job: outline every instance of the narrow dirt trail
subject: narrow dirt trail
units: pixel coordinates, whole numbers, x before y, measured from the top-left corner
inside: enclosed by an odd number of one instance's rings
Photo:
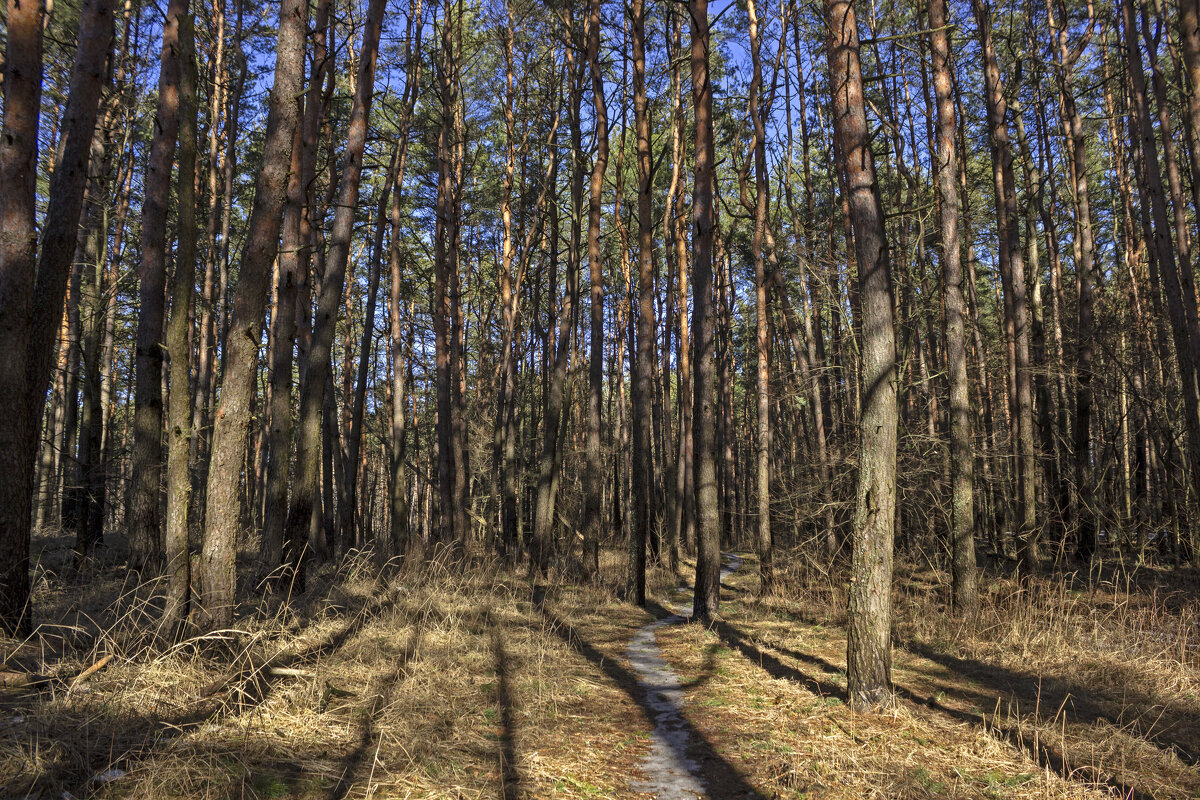
[[[687,603],[691,593],[691,586],[680,586],[672,592],[679,600],[669,606],[675,613],[647,624],[634,635],[627,649],[627,657],[645,694],[646,706],[654,721],[651,751],[637,766],[646,779],[632,782],[633,790],[650,794],[659,800],[692,800],[705,796],[705,785],[699,774],[699,765],[688,754],[694,741],[683,713],[684,690],[680,679],[663,657],[656,640],[657,631],[686,621]],[[721,571],[721,580],[742,566],[742,559],[730,553],[724,553],[726,562]]]

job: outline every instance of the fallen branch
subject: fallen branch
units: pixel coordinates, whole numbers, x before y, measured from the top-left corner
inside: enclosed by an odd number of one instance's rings
[[[11,688],[33,688],[42,686],[51,682],[52,677],[33,673],[29,673],[9,671],[4,671],[0,673],[0,688],[10,689]]]
[[[68,689],[68,693],[72,691],[78,687],[92,675],[104,668],[111,661],[114,655],[110,654],[103,657],[84,670],[73,680]]]
[[[296,668],[280,667],[268,667],[266,671],[272,676],[277,677],[315,678],[317,676],[313,672]]]

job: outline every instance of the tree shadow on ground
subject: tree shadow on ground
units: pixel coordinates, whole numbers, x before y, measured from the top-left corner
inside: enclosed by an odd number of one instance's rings
[[[354,748],[343,761],[343,769],[339,780],[326,795],[326,800],[343,800],[348,796],[369,756],[373,772],[375,755],[382,743],[381,734],[376,733],[376,721],[381,712],[391,704],[394,690],[409,674],[409,665],[417,654],[422,633],[421,619],[417,619],[406,647],[398,654],[395,668],[385,676],[365,707],[364,712],[360,717],[358,741]],[[369,777],[366,794],[370,794]]]
[[[724,758],[703,734],[684,717],[683,722],[690,743],[689,752],[680,755],[690,756],[698,765],[698,771],[709,796],[732,799],[766,800],[765,796],[753,787],[734,765]],[[635,703],[650,726],[655,726],[655,717],[644,690],[634,673],[600,651],[579,634],[578,630],[546,608],[544,593],[535,590],[534,601],[553,633],[603,671]]]
[[[1037,731],[1028,731],[1017,725],[1001,725],[998,720],[988,719],[980,712],[962,707],[957,703],[968,702],[972,708],[978,706],[977,700],[987,700],[986,708],[996,702],[997,696],[981,693],[964,695],[961,685],[937,681],[932,692],[926,695],[893,682],[893,691],[896,697],[916,706],[931,709],[953,720],[982,728],[990,733],[998,735],[1026,752],[1043,767],[1052,770],[1067,780],[1106,784],[1119,792],[1127,800],[1152,800],[1153,795],[1143,789],[1093,768],[1072,766],[1073,759],[1059,748],[1039,737]],[[840,675],[844,671],[819,656],[753,640],[749,634],[722,621],[713,627],[723,641],[776,678],[793,681],[820,695],[846,700],[846,692],[843,688],[807,671],[787,663],[767,650],[772,650],[785,658],[811,666],[824,675]],[[941,699],[948,697],[957,702],[952,706]]]
[[[34,772],[14,775],[0,788],[0,795],[58,796],[67,793],[82,797],[94,791],[93,776],[115,768],[128,771],[154,758],[181,735],[228,720],[246,716],[262,706],[284,682],[296,680],[296,673],[277,673],[274,668],[294,669],[305,667],[339,651],[369,622],[395,606],[400,595],[394,590],[345,610],[348,621],[319,641],[299,652],[264,658],[226,648],[222,656],[229,673],[185,701],[186,707],[174,713],[118,711],[106,700],[99,706],[84,702],[71,707],[57,707],[48,711],[39,708],[53,697],[40,690],[0,693],[0,710],[12,712],[26,721],[0,730],[0,750],[21,745],[19,740],[39,742]],[[290,755],[281,755],[277,764],[272,757],[265,760],[266,775],[285,774],[314,784],[319,779],[296,768]],[[219,760],[221,747],[203,748],[207,754]],[[412,653],[408,653],[393,677],[399,678]],[[245,778],[253,777],[248,769]]]
[[[510,680],[511,669],[502,631],[498,624],[493,623],[492,632],[492,646],[497,677],[497,700],[500,711],[500,743],[499,762],[501,778],[501,800],[517,800],[521,795],[521,776],[517,763],[515,709]]]
[[[1186,763],[1195,767],[1200,761],[1200,717],[1194,711],[1174,705],[1157,704],[1147,693],[1122,685],[1120,697],[1109,697],[1101,690],[1083,687],[1074,682],[1053,677],[1044,678],[1004,668],[979,660],[954,656],[937,650],[921,642],[906,642],[903,646],[905,650],[939,665],[951,673],[983,687],[978,689],[961,682],[939,682],[938,688],[978,707],[992,706],[997,698],[1014,702],[1027,709],[1035,707],[1060,709],[1068,722],[1089,725],[1109,723],[1127,728],[1134,734],[1161,749],[1169,750]]]

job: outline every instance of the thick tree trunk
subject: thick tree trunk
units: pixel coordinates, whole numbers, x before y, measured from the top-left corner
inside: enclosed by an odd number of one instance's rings
[[[200,566],[201,625],[219,627],[231,624],[235,607],[236,571],[235,553],[239,523],[239,479],[245,461],[255,388],[255,375],[263,327],[271,268],[279,247],[279,234],[292,146],[299,117],[300,91],[304,73],[304,45],[308,3],[299,0],[281,0],[274,84],[269,105],[262,164],[257,176],[245,247],[226,347],[220,403],[216,415],[206,496],[206,527]]]
[[[840,158],[838,166],[844,176],[855,243],[861,311],[861,396],[859,469],[848,618],[847,690],[853,710],[871,710],[891,704],[890,665],[892,554],[896,493],[897,399],[892,287],[883,213],[877,189],[865,113],[857,27],[852,0],[824,0],[833,120]]]
[[[717,485],[715,441],[716,413],[715,404],[715,324],[713,302],[713,242],[716,220],[714,200],[715,182],[715,150],[712,110],[713,101],[709,70],[709,31],[708,0],[689,0],[691,27],[691,64],[693,103],[695,111],[695,153],[692,244],[694,357],[693,432],[697,533],[697,560],[692,614],[699,621],[708,622],[719,614],[720,588],[720,552],[721,534]]]
[[[42,4],[7,0],[7,45],[5,57],[3,126],[0,135],[0,216],[0,332],[6,344],[0,357],[0,396],[21,405],[30,391],[27,373],[27,354],[31,336],[30,320],[37,263],[36,192],[39,117],[42,83]],[[27,606],[29,595],[29,551],[33,474],[32,465],[38,433],[30,414],[13,413],[0,415],[0,467],[8,478],[0,483],[0,596],[0,626],[11,635],[22,636],[31,628]]]
[[[0,141],[0,219],[0,329],[5,345],[5,356],[0,359],[0,396],[11,398],[14,408],[0,420],[0,463],[8,477],[0,494],[0,584],[0,629],[15,633],[28,630],[28,561],[35,459],[53,356],[54,335],[61,319],[66,285],[74,256],[83,194],[113,25],[111,0],[87,0],[81,10],[77,49],[63,121],[62,149],[51,183],[40,258],[37,253],[35,202],[38,115],[41,93],[43,4],[9,1],[7,8],[7,46],[4,69],[4,118]]]
[[[638,300],[636,354],[632,383],[633,462],[632,467],[632,526],[627,597],[637,605],[645,605],[646,547],[652,524],[652,484],[654,477],[651,461],[652,412],[653,394],[652,379],[656,324],[655,320],[652,203],[653,181],[649,112],[645,83],[645,0],[633,0],[631,8],[634,108],[637,151],[638,207]]]

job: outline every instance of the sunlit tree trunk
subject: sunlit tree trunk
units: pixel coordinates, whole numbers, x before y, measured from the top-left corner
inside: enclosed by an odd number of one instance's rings
[[[367,136],[374,81],[375,63],[384,7],[382,0],[372,0],[368,9],[339,187],[339,192],[319,294],[301,395],[296,469],[285,537],[289,544],[289,569],[294,575],[297,589],[304,589],[304,566],[300,542],[312,540],[311,524],[316,518],[313,512],[320,481],[321,458],[324,451],[322,435],[328,428],[327,400],[330,393],[333,337],[343,294],[362,169],[363,153]]]
[[[1039,540],[1036,509],[1036,461],[1034,449],[1032,390],[1029,359],[1029,331],[1024,254],[1021,246],[1012,150],[1006,117],[1007,107],[992,32],[992,10],[987,0],[971,0],[981,41],[985,82],[984,96],[988,115],[989,137],[991,143],[996,200],[1000,271],[1005,293],[1005,309],[1009,327],[1013,333],[1014,377],[1012,390],[1017,462],[1016,467],[1020,519],[1019,556],[1023,568],[1034,571],[1039,569]]]
[[[969,615],[977,611],[979,604],[976,576],[974,501],[974,464],[965,324],[966,307],[962,289],[961,253],[959,235],[958,173],[955,112],[952,86],[954,78],[950,62],[947,3],[943,0],[929,0],[929,19],[933,80],[937,112],[937,176],[940,206],[945,329],[950,408],[951,528],[952,556],[952,603],[957,612]]]
[[[898,409],[896,393],[895,335],[889,256],[865,113],[857,27],[853,0],[825,0],[826,39],[831,83],[833,125],[840,158],[837,166],[844,175],[855,246],[861,314],[861,393],[859,469],[848,616],[847,692],[852,709],[869,710],[890,705],[892,552],[894,532]]]
[[[405,406],[405,395],[410,382],[405,382],[411,367],[404,354],[405,326],[403,317],[405,290],[403,239],[403,168],[396,173],[389,217],[390,234],[389,261],[390,284],[389,293],[389,325],[392,368],[392,390],[390,466],[389,476],[390,556],[406,555],[410,544],[410,508],[407,497],[405,461],[407,440],[407,418]],[[402,100],[401,133],[403,147],[407,148],[408,134],[407,129],[417,95],[421,64],[420,53],[422,21],[422,1],[416,0],[410,9],[406,34],[406,81]],[[410,322],[408,326],[410,337],[414,324]]]
[[[753,153],[756,195],[752,247],[754,263],[756,323],[755,329],[757,412],[755,447],[756,522],[755,541],[759,560],[760,592],[764,594],[771,590],[773,578],[773,548],[771,524],[770,456],[771,432],[769,309],[767,299],[767,272],[765,267],[764,246],[769,210],[769,186],[767,173],[765,124],[760,109],[762,86],[761,45],[755,1],[748,0],[749,30],[753,69],[749,93],[749,112],[755,134],[755,145]]]

